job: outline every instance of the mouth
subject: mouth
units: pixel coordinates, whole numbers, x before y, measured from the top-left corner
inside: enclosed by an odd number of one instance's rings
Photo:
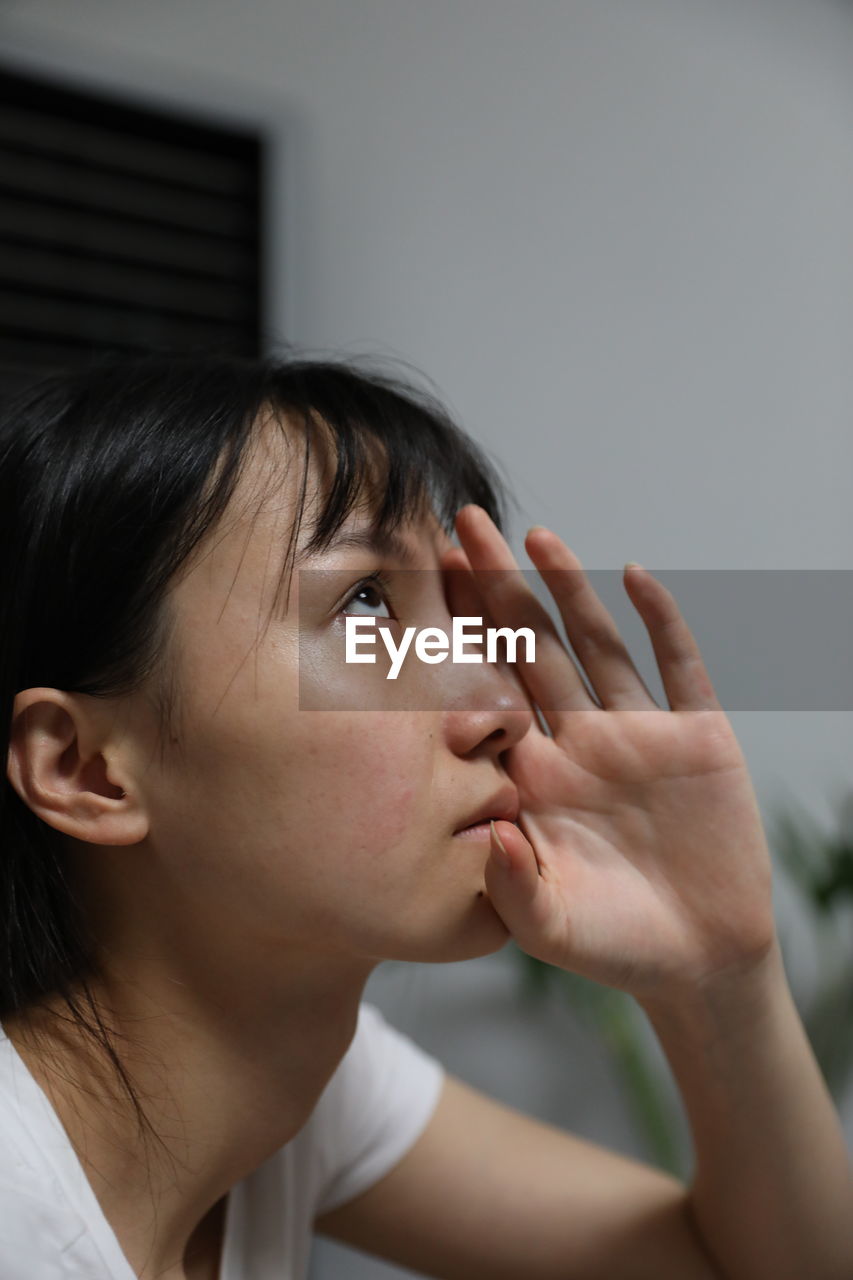
[[[483,822],[474,824],[454,832],[453,838],[490,841],[490,827],[489,822]]]
[[[516,823],[519,815],[519,803],[517,791],[511,786],[503,788],[477,808],[474,812],[469,814],[465,822],[454,830],[453,835],[462,839],[490,840],[490,820],[502,820]]]

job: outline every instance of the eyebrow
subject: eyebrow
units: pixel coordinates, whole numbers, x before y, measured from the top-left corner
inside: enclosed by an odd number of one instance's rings
[[[416,556],[399,536],[392,531],[382,531],[377,529],[366,528],[349,532],[339,531],[324,550],[329,551],[344,549],[363,549],[378,555],[384,555],[392,557],[408,567],[413,567],[416,562]],[[304,550],[296,558],[295,564],[301,564],[307,557]]]

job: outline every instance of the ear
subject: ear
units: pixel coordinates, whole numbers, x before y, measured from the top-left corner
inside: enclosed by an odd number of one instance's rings
[[[115,718],[101,699],[46,688],[33,688],[17,694],[14,702],[7,772],[10,783],[27,806],[48,825],[81,841],[103,845],[126,845],[138,843],[148,834],[148,817],[109,733]]]

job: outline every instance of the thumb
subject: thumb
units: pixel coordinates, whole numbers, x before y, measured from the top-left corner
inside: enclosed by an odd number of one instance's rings
[[[533,945],[539,931],[538,919],[543,913],[545,893],[534,848],[517,826],[502,819],[497,825],[493,819],[490,823],[490,855],[485,868],[485,882],[491,904],[517,942],[526,949],[526,943]]]

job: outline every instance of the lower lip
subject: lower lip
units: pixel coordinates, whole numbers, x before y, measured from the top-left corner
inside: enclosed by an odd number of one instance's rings
[[[454,833],[454,838],[474,840],[490,840],[490,825],[487,821],[463,829]]]

